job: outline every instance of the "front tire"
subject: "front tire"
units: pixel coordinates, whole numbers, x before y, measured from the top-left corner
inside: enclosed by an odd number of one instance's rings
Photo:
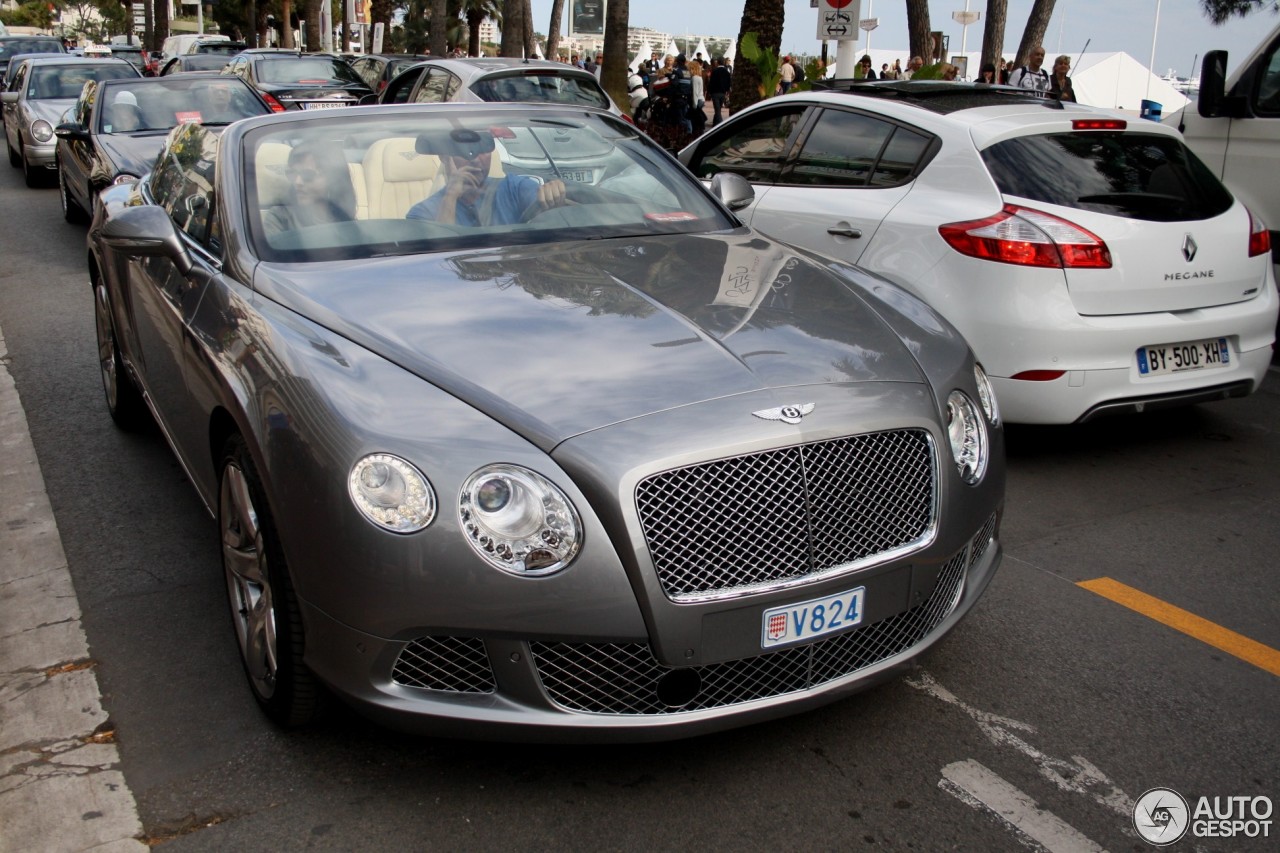
[[[42,188],[45,184],[45,178],[43,171],[40,167],[32,167],[28,161],[26,155],[25,146],[23,146],[20,152],[20,159],[26,185],[31,188]]]
[[[234,435],[225,443],[221,459],[218,514],[223,563],[231,615],[243,665],[255,699],[266,714],[280,726],[295,727],[309,723],[315,715],[319,698],[319,686],[303,659],[305,644],[300,610],[266,496],[247,445],[241,435]]]
[[[108,410],[115,424],[125,431],[138,431],[148,422],[150,415],[142,396],[125,368],[116,337],[105,285],[100,282],[94,284],[95,322],[100,370]]]
[[[9,162],[12,167],[17,167],[21,166],[21,160],[17,152],[9,142],[8,144],[7,135],[6,133],[6,145],[8,152]]]

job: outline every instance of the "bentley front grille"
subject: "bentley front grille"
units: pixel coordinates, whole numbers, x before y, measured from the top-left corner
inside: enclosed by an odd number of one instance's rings
[[[656,474],[641,481],[635,492],[640,519],[655,570],[666,594],[675,601],[698,600],[738,594],[762,586],[811,578],[833,569],[850,568],[910,552],[929,543],[936,515],[936,464],[932,441],[925,430],[905,429],[829,440],[730,458]]]
[[[587,713],[629,715],[657,715],[719,708],[813,688],[852,674],[914,647],[951,614],[962,596],[967,569],[984,554],[994,533],[994,515],[972,541],[943,566],[932,594],[920,605],[887,619],[822,640],[742,659],[688,668],[670,668],[656,661],[648,644],[603,643],[595,644],[531,642],[531,647],[540,680],[553,702],[569,710]]]

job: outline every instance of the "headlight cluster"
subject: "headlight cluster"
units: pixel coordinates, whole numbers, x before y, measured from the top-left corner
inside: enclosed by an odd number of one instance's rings
[[[999,412],[994,389],[980,364],[975,363],[974,370],[979,402],[990,423],[996,426],[999,422]]]
[[[47,121],[42,119],[38,119],[31,124],[30,132],[35,140],[39,142],[44,143],[51,141],[54,137],[54,132],[51,124]]]
[[[482,558],[498,569],[522,576],[549,574],[567,566],[581,547],[582,529],[576,510],[561,490],[536,472],[510,464],[495,464],[480,469],[463,484],[459,500],[459,518],[466,540]]]
[[[412,533],[427,527],[435,517],[437,504],[434,491],[427,479],[412,465],[404,460],[388,454],[372,454],[361,459],[351,469],[348,482],[350,496],[361,513],[373,523],[387,530],[398,533]]]
[[[988,458],[988,437],[985,423],[974,404],[967,395],[958,390],[953,390],[947,400],[947,431],[953,457],[961,477],[967,484],[974,484],[980,481],[984,474]]]
[[[139,177],[135,175],[127,173],[121,173],[113,180],[113,185],[118,185],[128,183],[133,183],[138,181]]]

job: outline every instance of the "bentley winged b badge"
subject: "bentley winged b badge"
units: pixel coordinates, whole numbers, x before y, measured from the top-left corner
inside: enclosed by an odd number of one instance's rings
[[[791,404],[775,408],[759,410],[752,413],[755,417],[767,420],[779,420],[789,424],[797,424],[801,422],[802,418],[814,410],[816,404],[810,403],[803,404]]]

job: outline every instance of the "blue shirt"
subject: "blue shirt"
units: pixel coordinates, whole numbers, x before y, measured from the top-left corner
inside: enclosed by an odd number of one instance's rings
[[[475,204],[469,205],[459,200],[456,207],[456,224],[471,227],[478,227],[482,225],[507,225],[521,223],[525,212],[537,201],[539,182],[528,176],[515,175],[502,178],[486,177]],[[436,220],[443,202],[445,189],[441,190],[410,208],[405,218]],[[484,209],[491,194],[493,195],[489,222],[481,222],[478,211]]]

